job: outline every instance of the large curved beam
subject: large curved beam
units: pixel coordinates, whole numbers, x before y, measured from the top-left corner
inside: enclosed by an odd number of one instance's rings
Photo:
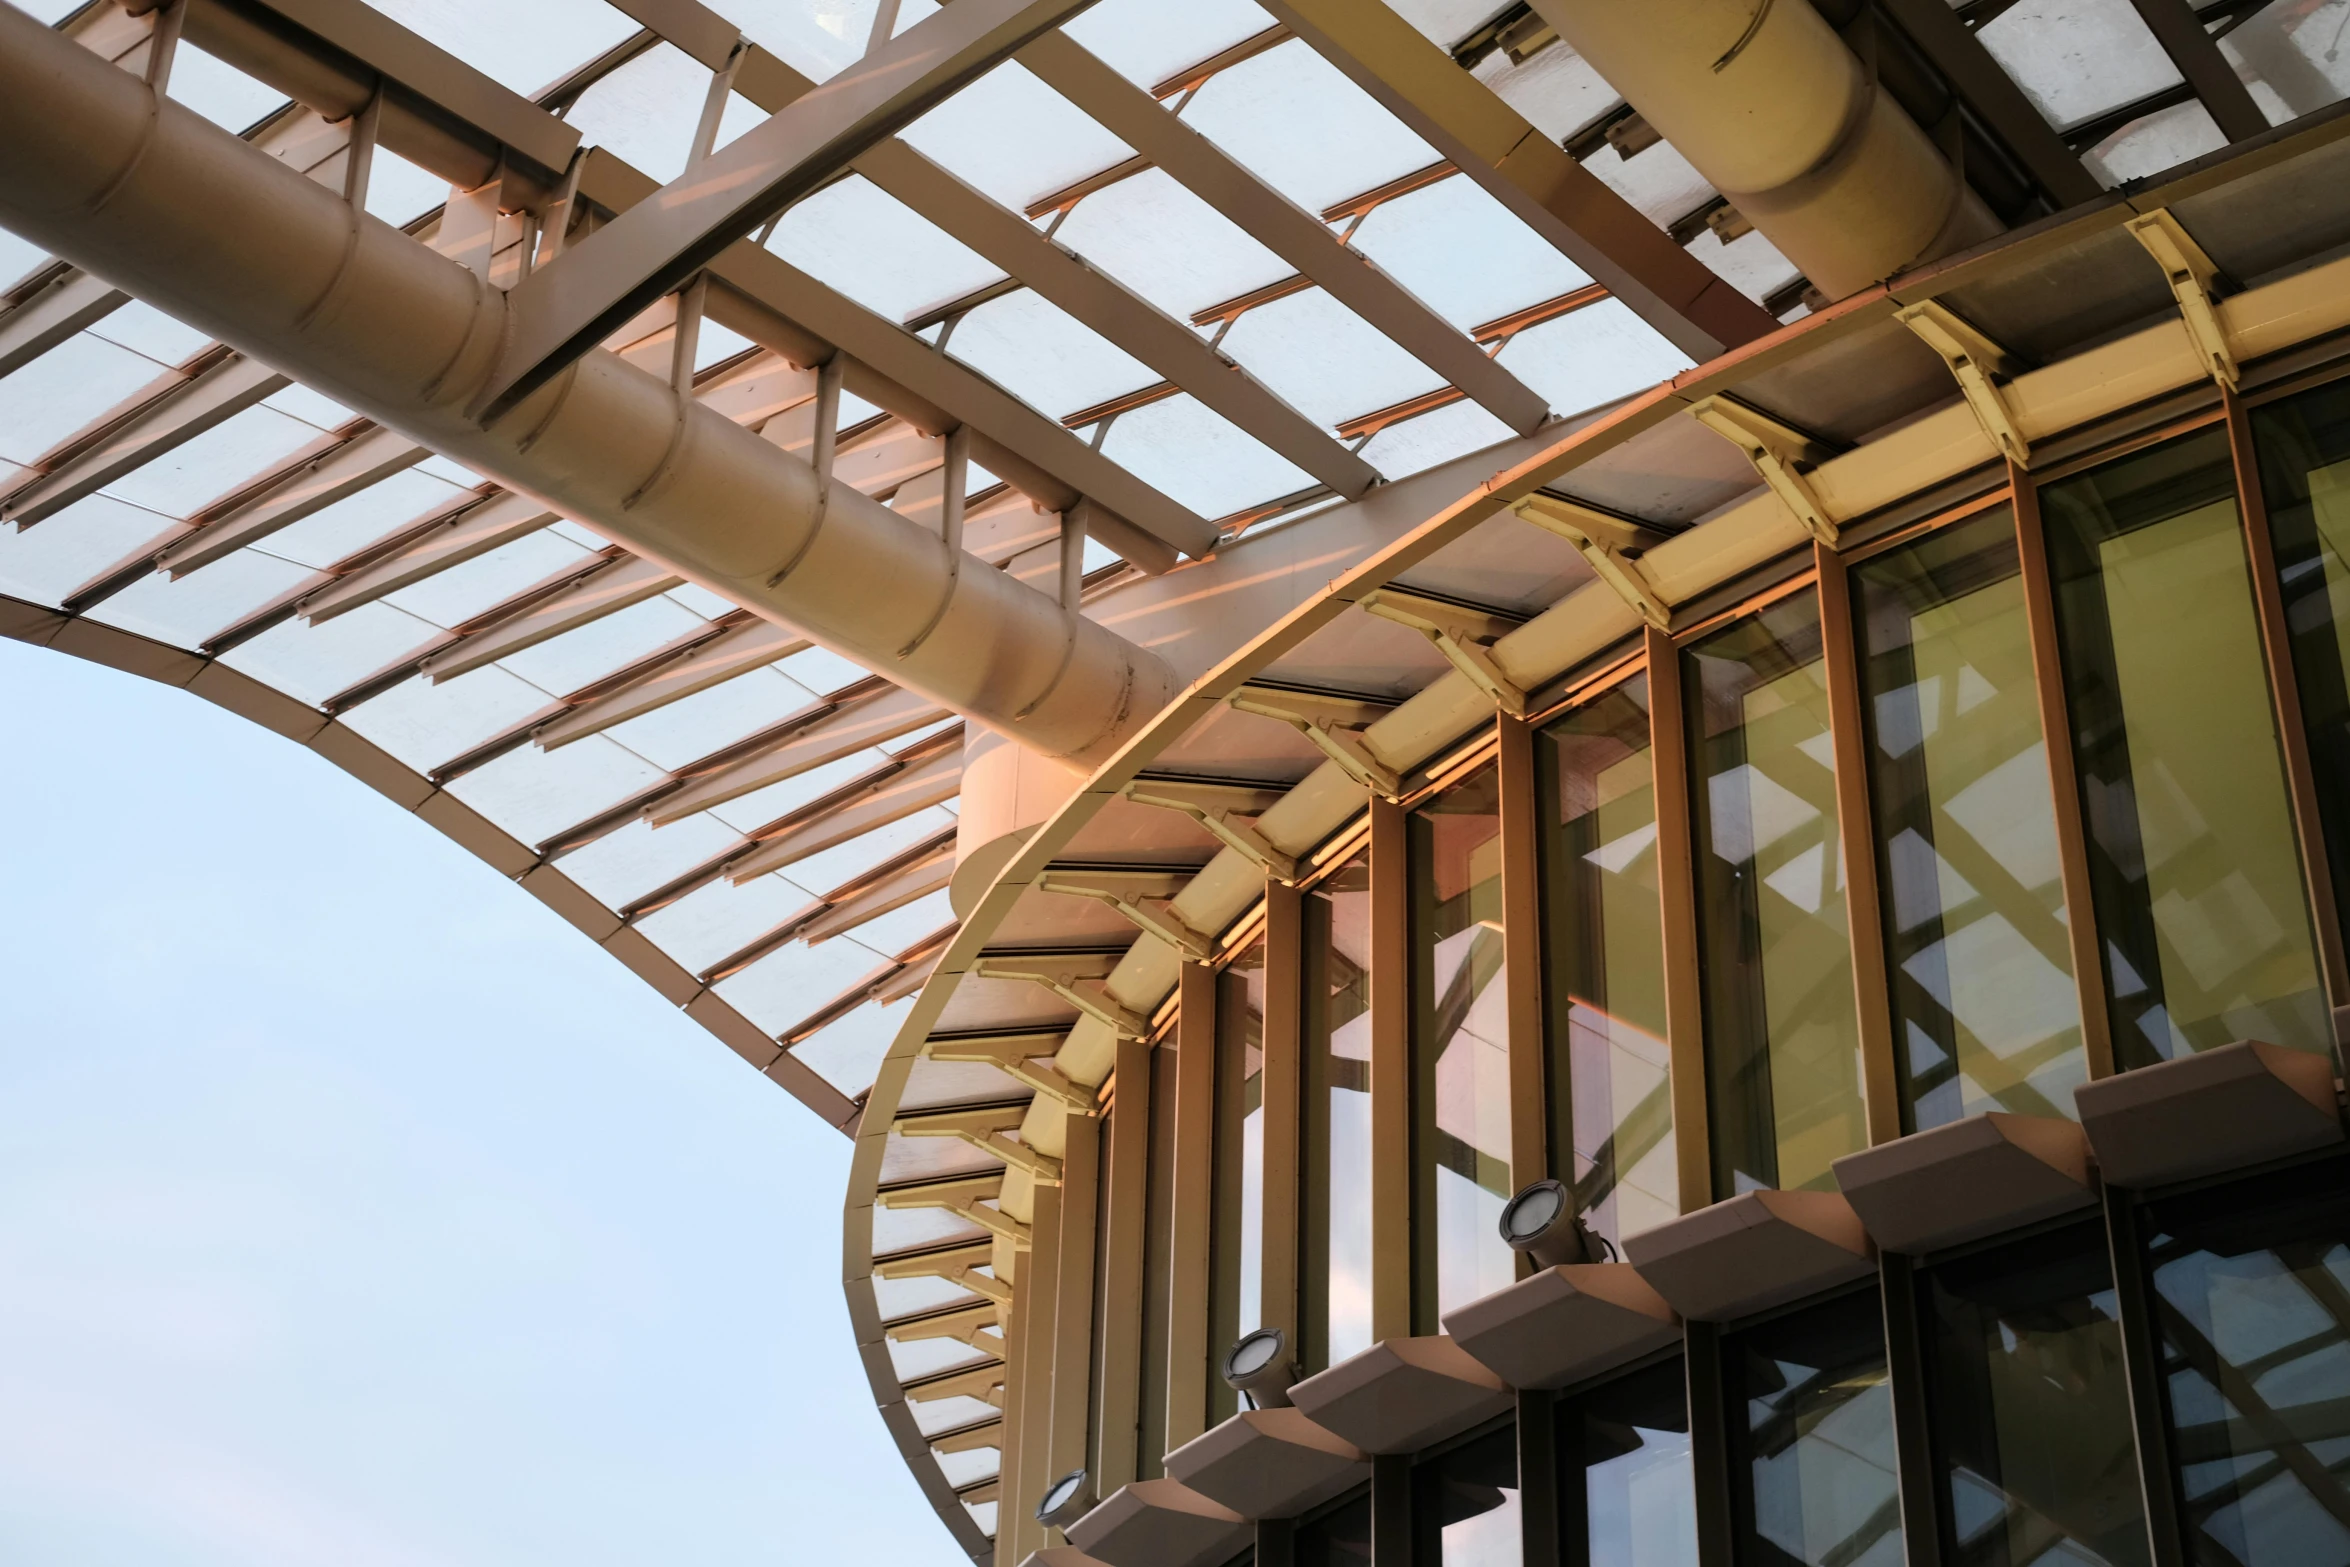
[[[473,272],[386,225],[10,7],[0,11],[0,221],[28,238],[396,430],[603,532],[705,586],[1042,753],[1090,763],[1107,755],[1172,693],[1172,678],[1161,660],[1016,579],[942,546],[939,537],[607,352],[593,351],[486,429],[472,417],[510,327],[507,296]]]

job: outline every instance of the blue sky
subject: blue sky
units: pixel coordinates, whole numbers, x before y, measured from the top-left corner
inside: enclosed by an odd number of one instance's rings
[[[68,658],[0,641],[0,756],[8,760],[0,903],[0,1559],[49,1567],[517,1567],[523,1564],[953,1563],[960,1555],[905,1472],[865,1392],[836,1280],[846,1143],[554,917],[451,844],[307,752],[190,696]]]

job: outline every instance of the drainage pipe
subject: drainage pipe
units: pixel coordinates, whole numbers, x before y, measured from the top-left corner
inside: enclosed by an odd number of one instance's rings
[[[937,535],[842,483],[824,487],[810,465],[609,353],[596,350],[485,429],[468,416],[508,327],[506,295],[474,272],[374,218],[12,7],[0,3],[0,225],[361,413],[1038,752],[1088,765],[1102,760],[1174,695],[1175,679],[1162,660],[1007,574],[954,556]]]
[[[1808,0],[1534,0],[1534,7],[1627,101],[1825,294],[1837,299],[1913,266],[1991,238],[2002,226],[1918,125],[1886,92]]]

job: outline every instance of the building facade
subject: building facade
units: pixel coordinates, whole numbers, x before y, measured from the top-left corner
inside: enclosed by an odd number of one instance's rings
[[[960,1550],[1003,1567],[1439,1567],[2350,1563],[2350,1180],[2338,1064],[2350,1013],[2350,123],[2330,4],[1534,4],[984,0],[839,8],[580,0],[571,31],[356,0],[181,0],[0,14],[0,222],[26,254],[0,315],[0,630],[186,687],[307,745],[476,851],[854,1140],[840,1277],[866,1367],[880,1413]]]

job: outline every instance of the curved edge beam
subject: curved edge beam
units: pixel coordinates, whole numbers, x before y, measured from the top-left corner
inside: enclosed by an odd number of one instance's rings
[[[7,595],[0,595],[0,636],[180,688],[310,750],[429,825],[547,906],[730,1049],[837,1130],[855,1136],[860,1108],[635,930],[534,851],[334,718],[202,654]]]

